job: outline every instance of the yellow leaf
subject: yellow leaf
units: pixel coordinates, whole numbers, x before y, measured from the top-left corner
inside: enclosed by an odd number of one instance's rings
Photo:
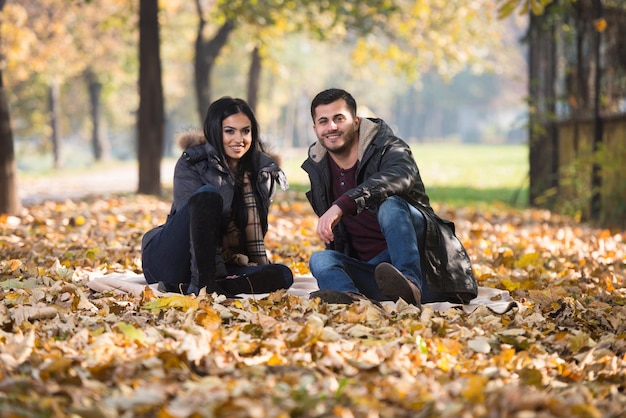
[[[604,283],[606,287],[606,291],[608,292],[612,292],[616,289],[615,288],[610,278],[605,278],[604,281]]]
[[[467,383],[466,387],[462,391],[462,395],[471,403],[476,404],[480,404],[484,402],[484,395],[485,387],[488,381],[488,377],[484,376],[472,375],[467,378]]]
[[[525,269],[529,267],[537,267],[541,265],[541,262],[539,258],[539,253],[535,252],[525,254],[518,260],[514,263],[514,268]]]
[[[583,332],[579,331],[575,331],[569,336],[568,341],[572,352],[576,352],[583,348],[587,347],[589,344],[589,335]]]
[[[530,6],[533,13],[533,14],[538,15],[542,15],[544,12],[544,6],[541,0],[530,0]]]
[[[603,32],[605,31],[607,27],[607,23],[605,19],[604,18],[600,18],[593,21],[594,28],[599,32]]]
[[[17,259],[12,259],[7,261],[7,263],[9,267],[9,272],[13,272],[19,268],[22,264],[21,260]]]
[[[494,361],[497,361],[499,367],[505,367],[509,366],[515,354],[515,349],[513,348],[504,348],[500,354],[494,357]]]
[[[313,343],[318,340],[318,338],[321,334],[321,330],[319,327],[309,324],[305,324],[300,330],[295,337],[287,339],[285,342],[287,347],[294,348],[301,347],[308,343]]]
[[[464,345],[457,341],[453,339],[449,338],[445,338],[441,340],[441,341],[438,347],[439,352],[447,352],[453,356],[457,356],[461,352],[464,347]]]
[[[122,333],[127,339],[140,342],[145,342],[146,338],[142,330],[137,328],[133,325],[125,322],[118,323],[118,327]]]
[[[540,371],[536,369],[532,368],[525,368],[519,371],[519,375],[520,379],[525,385],[532,386],[539,388],[543,388],[543,377]]]
[[[154,292],[150,286],[144,286],[144,289],[142,293],[142,302],[145,303],[149,301],[153,300],[157,297],[154,293]]]
[[[284,363],[276,354],[273,354],[267,362],[268,365],[271,366],[280,365]]]
[[[572,412],[575,416],[579,417],[592,418],[599,418],[604,415],[594,406],[589,404],[579,404],[572,406]]]
[[[518,282],[513,282],[512,280],[508,279],[503,279],[501,282],[501,283],[508,291],[512,291],[517,289],[520,288],[521,284]]]
[[[447,372],[450,368],[450,362],[448,356],[445,355],[440,357],[437,363],[437,365],[442,371]]]
[[[198,299],[189,296],[179,295],[171,295],[173,296],[162,297],[144,305],[144,309],[155,310],[161,310],[171,308],[179,308],[185,311],[198,308]]]
[[[196,318],[196,323],[197,323],[207,329],[214,330],[218,328],[222,324],[222,320],[220,314],[210,307],[204,307],[201,312],[199,312]]]
[[[87,258],[93,261],[94,260],[96,259],[96,254],[100,252],[100,249],[96,247],[94,247],[87,250],[86,257]]]

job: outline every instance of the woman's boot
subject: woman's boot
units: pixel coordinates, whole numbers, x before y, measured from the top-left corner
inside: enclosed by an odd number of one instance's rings
[[[186,294],[198,294],[201,289],[205,287],[208,294],[215,292],[230,297],[235,297],[216,283],[216,256],[220,238],[220,223],[222,208],[222,197],[216,192],[201,192],[193,195],[189,200],[190,229],[191,269],[191,277],[189,286]]]

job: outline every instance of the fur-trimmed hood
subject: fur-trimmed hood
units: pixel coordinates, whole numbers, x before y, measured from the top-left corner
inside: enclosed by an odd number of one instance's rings
[[[206,144],[207,140],[202,131],[196,130],[190,130],[179,133],[176,138],[176,141],[180,148],[184,150],[190,147]]]

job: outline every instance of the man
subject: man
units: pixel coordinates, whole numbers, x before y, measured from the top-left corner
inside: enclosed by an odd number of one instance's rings
[[[454,233],[454,224],[438,217],[431,206],[416,164],[408,145],[394,134],[388,125],[381,119],[357,117],[357,105],[351,94],[341,89],[332,88],[321,92],[310,103],[314,130],[318,140],[309,148],[308,157],[301,167],[308,173],[311,185],[307,197],[318,217],[317,234],[326,245],[326,250],[314,253],[310,260],[310,269],[320,289],[310,295],[331,303],[348,303],[367,298],[377,301],[402,299],[418,307],[424,302],[446,301],[467,303],[476,296],[477,288],[467,254]]]

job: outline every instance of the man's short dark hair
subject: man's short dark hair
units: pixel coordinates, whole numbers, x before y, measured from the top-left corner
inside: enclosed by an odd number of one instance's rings
[[[357,105],[355,100],[351,94],[344,90],[336,88],[331,88],[321,92],[316,95],[312,101],[311,106],[311,115],[314,122],[315,120],[315,109],[320,105],[324,105],[332,103],[340,99],[344,99],[353,117],[355,117],[357,110]]]

